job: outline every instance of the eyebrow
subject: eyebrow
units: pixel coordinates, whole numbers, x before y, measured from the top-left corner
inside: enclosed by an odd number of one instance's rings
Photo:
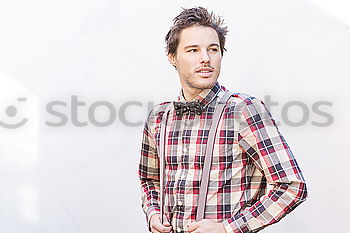
[[[184,49],[185,49],[196,47],[200,47],[197,45],[187,45],[189,46],[185,46]],[[215,43],[210,44],[208,47],[215,46],[219,47],[219,44]]]

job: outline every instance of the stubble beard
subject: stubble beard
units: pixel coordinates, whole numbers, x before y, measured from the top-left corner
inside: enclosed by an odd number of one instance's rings
[[[204,89],[211,89],[216,82],[217,81],[217,77],[216,79],[210,78],[206,78],[205,80],[202,78],[186,77],[186,79],[184,80],[189,87],[195,89],[203,90]]]

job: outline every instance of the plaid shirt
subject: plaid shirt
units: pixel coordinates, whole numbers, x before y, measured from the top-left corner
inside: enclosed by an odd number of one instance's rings
[[[222,222],[227,232],[255,232],[278,221],[306,199],[307,193],[304,179],[300,169],[290,149],[263,102],[255,97],[240,93],[234,93],[230,99],[224,111],[218,127],[215,140],[205,212],[205,218],[218,222]],[[175,232],[187,232],[187,227],[191,222],[195,221],[202,168],[204,163],[204,152],[215,107],[227,89],[216,82],[212,88],[203,90],[194,100],[198,100],[204,106],[203,114],[186,113],[181,116],[175,114],[172,107],[168,120],[166,131],[167,138],[165,166],[165,193],[164,210]],[[160,139],[160,125],[165,108],[173,102],[164,102],[154,107],[148,116],[144,126],[139,172],[142,194],[142,206],[148,220],[154,213],[160,213],[160,182],[159,158],[157,152]],[[178,101],[186,102],[181,90]]]

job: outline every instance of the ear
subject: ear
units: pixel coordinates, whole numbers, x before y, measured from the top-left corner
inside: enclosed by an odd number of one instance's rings
[[[168,60],[172,66],[173,65],[175,68],[177,66],[176,62],[175,57],[173,54],[169,54],[167,55],[168,59]]]

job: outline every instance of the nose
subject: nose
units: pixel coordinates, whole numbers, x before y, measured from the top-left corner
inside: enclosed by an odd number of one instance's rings
[[[209,55],[207,51],[203,51],[201,54],[200,61],[202,63],[209,63],[210,59]]]

